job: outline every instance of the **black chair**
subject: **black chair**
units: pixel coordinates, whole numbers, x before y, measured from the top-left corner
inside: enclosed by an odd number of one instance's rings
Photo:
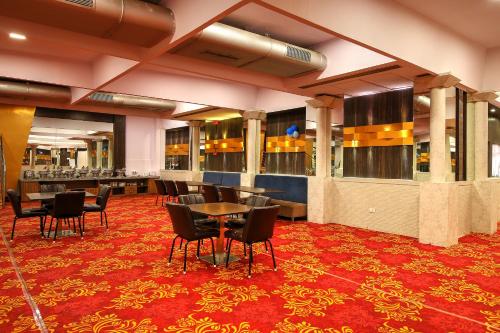
[[[239,203],[239,198],[237,193],[236,190],[230,187],[226,187],[220,186],[219,189],[221,196],[221,201],[225,202],[234,203]]]
[[[178,195],[187,195],[197,193],[196,191],[189,191],[189,188],[186,181],[175,181],[176,187],[177,187]]]
[[[164,204],[164,197],[167,196],[167,190],[164,181],[159,179],[156,179],[155,182],[157,193],[155,205],[157,205],[158,201],[158,199],[161,195],[161,206],[165,205]]]
[[[248,273],[248,277],[251,278],[251,268],[253,261],[253,252],[252,245],[260,242],[269,243],[273,261],[274,270],[277,270],[272,244],[270,240],[273,236],[274,226],[280,207],[278,206],[270,206],[266,207],[257,207],[250,210],[247,220],[243,228],[226,230],[224,236],[230,239],[226,259],[226,267],[228,267],[231,247],[233,240],[235,240],[249,246],[250,251]]]
[[[41,185],[40,186],[40,191],[41,193],[54,192],[65,192],[66,190],[66,185],[64,184],[43,184]],[[54,203],[54,199],[49,199],[47,200],[41,200],[41,207],[45,208],[47,210],[51,210],[53,207]]]
[[[174,181],[170,180],[165,180],[164,182],[166,187],[167,195],[167,200],[173,202],[175,202],[175,200],[178,196],[178,192]]]
[[[215,255],[215,249],[213,237],[219,237],[219,230],[212,228],[202,228],[195,226],[191,211],[189,206],[175,203],[167,203],[166,206],[170,216],[173,227],[173,230],[176,235],[172,242],[169,258],[169,264],[171,263],[175,242],[177,238],[180,238],[187,241],[184,247],[184,260],[183,273],[186,274],[187,252],[187,247],[190,242],[194,241],[198,241],[197,250],[197,257],[199,257],[200,251],[200,240],[207,239],[211,239],[213,262],[215,267],[216,260]]]
[[[10,241],[12,241],[14,237],[15,226],[18,219],[37,217],[40,219],[40,232],[43,238],[43,232],[45,221],[48,211],[44,208],[39,208],[23,209],[21,205],[21,197],[16,191],[12,189],[8,189],[7,194],[15,215],[13,222]]]
[[[218,221],[215,219],[210,219],[207,215],[203,214],[197,213],[192,212],[192,215],[195,225],[200,227],[205,226],[216,228],[218,228]],[[179,195],[178,199],[180,204],[188,205],[205,203],[205,200],[202,194],[191,194],[187,195]]]
[[[55,195],[54,204],[52,211],[50,211],[51,219],[48,234],[49,238],[54,217],[56,219],[56,223],[54,235],[54,241],[55,241],[57,234],[59,224],[60,220],[66,221],[69,226],[69,219],[73,219],[73,231],[76,233],[75,218],[77,218],[81,237],[83,237],[83,232],[81,222],[81,217],[83,213],[84,202],[85,198],[85,192],[80,191],[76,192],[71,192],[58,193]]]
[[[219,202],[219,196],[218,191],[216,187],[212,185],[203,185],[203,194],[206,203],[210,203]]]
[[[252,195],[247,198],[246,197],[245,205],[255,207],[265,207],[270,205],[271,203],[271,197],[261,196]],[[225,223],[225,227],[234,229],[238,228],[242,228],[246,222],[246,221],[248,214],[244,214],[242,218],[238,218],[228,219]]]
[[[83,216],[82,220],[83,227],[83,231],[85,231],[85,217],[86,213],[96,212],[100,212],[100,221],[101,227],[103,224],[103,215],[104,213],[106,229],[108,229],[108,222],[106,210],[107,203],[111,193],[111,187],[108,185],[101,185],[98,195],[97,195],[95,204],[84,204],[83,211]]]

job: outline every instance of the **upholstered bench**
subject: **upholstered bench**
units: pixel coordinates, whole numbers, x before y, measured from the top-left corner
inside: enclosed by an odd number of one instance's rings
[[[255,187],[260,187],[274,189],[284,191],[279,193],[267,193],[264,195],[272,197],[271,204],[280,205],[280,211],[279,215],[285,217],[290,218],[293,222],[296,218],[303,217],[307,217],[307,177],[295,176],[260,175],[255,176]]]

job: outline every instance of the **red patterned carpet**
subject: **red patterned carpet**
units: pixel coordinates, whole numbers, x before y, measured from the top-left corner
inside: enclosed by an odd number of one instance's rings
[[[39,237],[36,220],[19,220],[15,241],[9,244],[25,283],[28,293],[24,294],[5,245],[0,245],[0,332],[38,332],[32,309],[25,299],[31,298],[48,332],[229,332],[233,333],[256,332],[383,332],[500,332],[500,233],[492,236],[474,235],[464,237],[459,245],[446,249],[418,244],[414,239],[336,225],[278,222],[273,241],[280,270],[273,272],[271,257],[259,246],[253,277],[246,278],[246,260],[215,269],[195,258],[195,244],[191,246],[187,275],[182,275],[182,254],[176,251],[173,265],[167,266],[167,248],[172,238],[171,228],[166,210],[154,205],[153,195],[111,199],[108,211],[110,226],[108,233],[100,226],[96,215],[86,220],[87,232],[83,241],[77,236],[57,239],[56,243]],[[9,207],[0,211],[0,224],[6,237],[10,233],[12,214]],[[241,256],[242,246],[234,245],[234,253]]]

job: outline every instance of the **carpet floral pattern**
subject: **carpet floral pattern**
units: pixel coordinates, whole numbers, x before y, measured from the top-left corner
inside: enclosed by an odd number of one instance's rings
[[[460,244],[446,249],[419,244],[415,239],[332,224],[324,225],[300,222],[278,221],[273,240],[279,271],[273,271],[271,257],[262,246],[257,245],[252,279],[246,277],[247,259],[232,263],[229,268],[211,266],[196,259],[195,243],[190,246],[187,275],[182,274],[182,253],[176,248],[172,265],[167,265],[167,257],[173,234],[166,209],[154,205],[154,196],[111,198],[108,209],[109,231],[100,226],[97,214],[87,216],[85,237],[69,236],[58,238],[55,243],[38,235],[36,220],[19,220],[14,242],[0,245],[0,332],[38,332],[32,309],[26,300],[28,294],[39,309],[46,331],[82,333],[91,332],[191,332],[272,333],[369,332],[395,333],[438,332],[500,332],[500,233],[493,235],[471,235],[461,238]],[[6,238],[9,234],[13,215],[8,207],[0,211],[0,224]],[[25,293],[9,256],[9,247],[24,281]],[[243,248],[236,243],[233,254],[243,257]],[[205,242],[202,251],[209,254],[209,242]]]

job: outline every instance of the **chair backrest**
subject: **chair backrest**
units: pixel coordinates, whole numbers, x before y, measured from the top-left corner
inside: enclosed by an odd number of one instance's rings
[[[14,212],[17,217],[19,217],[22,215],[22,211],[21,200],[20,196],[16,191],[12,189],[8,189],[7,192],[8,197]]]
[[[212,185],[203,185],[203,195],[205,199],[205,202],[208,203],[219,202],[219,196],[218,191],[216,187]]]
[[[41,185],[40,186],[40,192],[44,193],[47,192],[65,192],[66,190],[66,185],[64,184],[43,184]]]
[[[96,198],[96,204],[100,206],[103,211],[106,208],[108,200],[110,196],[111,192],[111,187],[108,185],[101,185],[98,195]]]
[[[165,180],[164,182],[166,187],[167,193],[170,196],[177,196],[178,194],[178,192],[174,181],[170,180]]]
[[[235,203],[239,203],[239,198],[237,193],[233,188],[229,187],[219,187],[219,188],[221,195],[221,201],[226,202]]]
[[[266,196],[264,196],[250,195],[246,200],[245,204],[249,206],[258,207],[264,207],[269,206],[271,202],[271,198]]]
[[[166,207],[170,216],[173,228],[173,232],[185,239],[189,240],[195,238],[195,228],[191,210],[187,205],[167,202]]]
[[[188,195],[189,193],[189,189],[187,183],[184,181],[175,181],[175,182],[177,189],[179,195]]]
[[[205,203],[205,199],[202,194],[189,194],[187,195],[180,195],[179,198],[179,203],[186,205],[196,204]]]
[[[159,179],[155,179],[155,185],[157,192],[158,195],[165,195],[167,194],[166,187],[163,180]]]
[[[53,213],[51,215],[56,218],[73,217],[77,217],[82,215],[85,197],[85,192],[64,192],[62,193],[57,193],[55,196]]]
[[[251,209],[249,213],[248,217],[244,226],[243,233],[242,237],[244,242],[255,242],[264,241],[273,237],[274,225],[279,212],[280,206],[268,206],[266,207],[256,207]]]

